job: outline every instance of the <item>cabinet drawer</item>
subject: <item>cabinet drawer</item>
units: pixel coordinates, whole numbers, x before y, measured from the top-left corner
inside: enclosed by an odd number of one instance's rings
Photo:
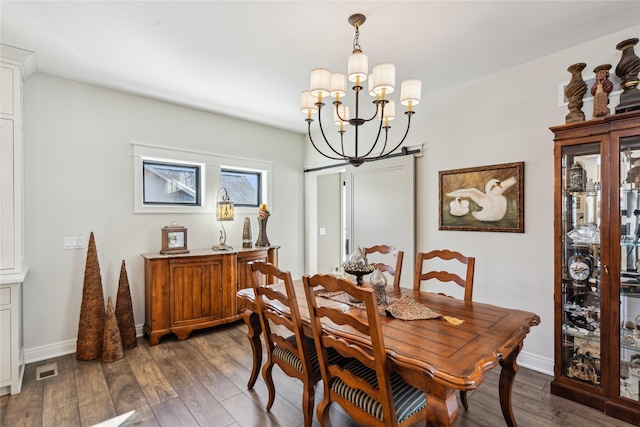
[[[0,306],[3,305],[7,305],[11,304],[11,289],[7,287],[5,288],[0,288]]]

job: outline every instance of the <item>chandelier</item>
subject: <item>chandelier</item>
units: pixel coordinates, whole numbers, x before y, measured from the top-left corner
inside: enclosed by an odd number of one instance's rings
[[[377,160],[387,157],[400,147],[408,135],[411,119],[414,112],[412,108],[420,102],[421,92],[421,81],[414,79],[402,81],[400,103],[408,108],[404,113],[407,117],[407,126],[402,138],[395,146],[388,141],[389,122],[395,118],[395,102],[387,98],[395,89],[395,66],[387,62],[375,66],[369,75],[367,56],[363,53],[359,44],[359,28],[367,18],[361,14],[354,14],[347,19],[351,25],[355,27],[355,37],[353,43],[353,51],[348,60],[348,74],[332,73],[328,69],[318,68],[311,71],[310,80],[310,90],[302,92],[301,101],[301,111],[308,117],[304,120],[308,123],[308,136],[315,150],[323,156],[333,160],[343,160],[356,167],[365,162]],[[333,123],[339,126],[339,145],[330,143],[326,136],[321,117],[324,97],[334,97]],[[375,112],[367,118],[361,117],[359,97],[365,81],[368,81],[368,94],[374,97]],[[359,127],[371,121],[378,124],[378,128],[375,140],[364,148],[359,145],[358,134]],[[355,84],[352,88],[355,92],[355,117],[350,117],[349,106],[343,104],[341,100],[346,94],[347,79]],[[314,140],[311,133],[312,114],[318,113],[318,123],[321,135],[327,147],[321,150]],[[353,147],[345,149],[345,123],[354,127]],[[380,137],[384,128],[384,138]]]

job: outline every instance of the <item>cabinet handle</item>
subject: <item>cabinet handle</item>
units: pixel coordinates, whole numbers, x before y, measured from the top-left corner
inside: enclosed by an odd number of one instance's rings
[[[608,275],[609,274],[609,270],[608,265],[603,265],[605,273]]]

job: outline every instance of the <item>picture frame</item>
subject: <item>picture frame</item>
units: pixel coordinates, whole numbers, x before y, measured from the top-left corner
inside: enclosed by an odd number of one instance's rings
[[[189,253],[187,246],[187,229],[182,226],[165,226],[162,230],[162,248],[160,252],[162,254],[174,254]]]
[[[439,230],[447,230],[505,232],[524,233],[524,162],[517,162],[443,171],[439,171]]]

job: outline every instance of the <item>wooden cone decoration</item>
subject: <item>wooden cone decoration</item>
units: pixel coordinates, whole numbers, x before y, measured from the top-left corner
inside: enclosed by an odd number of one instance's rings
[[[104,331],[104,341],[102,357],[102,362],[113,362],[124,357],[124,353],[120,333],[116,316],[112,302],[111,296],[109,296],[108,300],[106,316],[106,321]]]
[[[137,346],[137,342],[130,290],[125,262],[123,259],[121,267],[118,290],[117,295],[115,313],[120,333],[123,348],[125,351]]]
[[[103,339],[105,323],[105,313],[104,300],[98,256],[93,232],[91,232],[88,247],[84,279],[83,291],[78,333],[76,358],[79,360],[93,360],[101,357],[103,350]]]

